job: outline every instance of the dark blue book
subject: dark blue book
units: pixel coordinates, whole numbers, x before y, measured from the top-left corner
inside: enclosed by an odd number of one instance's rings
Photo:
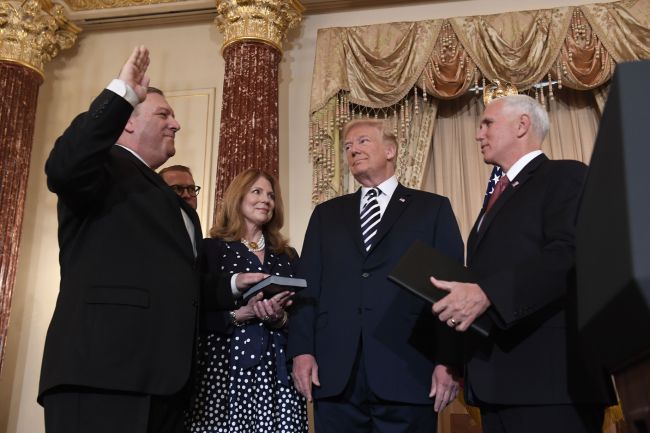
[[[264,298],[268,298],[283,291],[287,291],[297,292],[307,287],[307,283],[305,279],[276,276],[269,276],[256,284],[243,293],[242,297],[245,302],[260,291],[264,292]]]

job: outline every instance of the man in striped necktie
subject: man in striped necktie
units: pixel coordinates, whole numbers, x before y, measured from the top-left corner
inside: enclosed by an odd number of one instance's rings
[[[362,186],[357,192],[339,197],[317,206],[313,213],[304,241],[299,272],[309,282],[290,321],[288,353],[293,359],[293,378],[299,391],[310,400],[314,398],[316,432],[321,433],[431,433],[436,431],[436,413],[454,399],[459,387],[449,365],[459,362],[460,349],[456,333],[437,321],[430,313],[428,304],[387,279],[388,274],[415,240],[421,240],[462,262],[464,246],[449,202],[445,197],[403,187],[395,176],[397,145],[395,137],[381,120],[362,119],[348,123],[343,132],[345,150],[351,173]]]

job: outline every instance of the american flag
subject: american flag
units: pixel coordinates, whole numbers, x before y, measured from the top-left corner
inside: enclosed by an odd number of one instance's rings
[[[487,205],[489,199],[493,192],[495,187],[501,176],[505,174],[499,166],[494,166],[488,182],[485,195],[484,200],[482,207],[481,212],[482,213]]]

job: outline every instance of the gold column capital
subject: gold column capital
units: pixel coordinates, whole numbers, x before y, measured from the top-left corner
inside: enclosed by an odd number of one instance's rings
[[[273,46],[282,52],[282,43],[289,29],[295,27],[301,20],[304,7],[298,0],[216,0],[217,14],[215,21],[218,28],[224,35],[224,40],[222,51],[229,45],[234,42],[246,40],[259,41]]]
[[[81,29],[65,17],[63,6],[54,3],[50,0],[27,0],[23,2],[0,0],[0,61],[7,61],[23,65],[34,70],[44,77],[44,65],[59,54],[60,50],[72,47]]]

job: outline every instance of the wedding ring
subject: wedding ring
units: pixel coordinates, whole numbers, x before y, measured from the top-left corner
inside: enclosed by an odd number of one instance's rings
[[[451,318],[450,321],[451,324],[454,328],[457,324],[458,323],[454,320],[456,319]]]
[[[270,316],[268,315],[266,315],[260,319],[264,322],[266,322],[270,320]]]

